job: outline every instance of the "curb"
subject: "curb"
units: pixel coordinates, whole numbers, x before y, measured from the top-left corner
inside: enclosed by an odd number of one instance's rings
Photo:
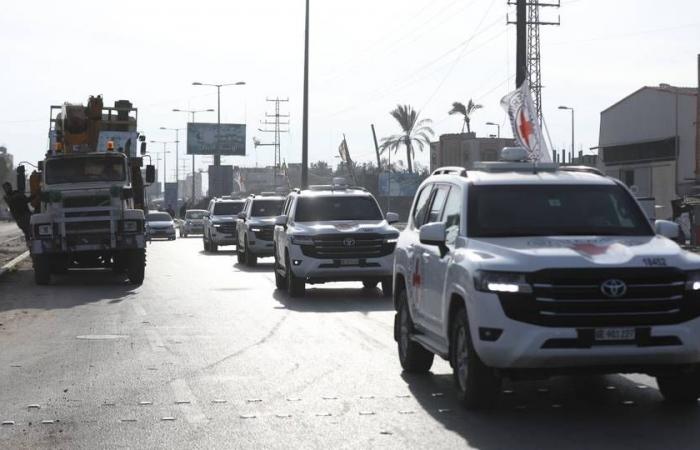
[[[17,265],[21,262],[28,258],[30,254],[28,250],[23,253],[12,260],[0,268],[0,278],[6,273],[10,271]]]

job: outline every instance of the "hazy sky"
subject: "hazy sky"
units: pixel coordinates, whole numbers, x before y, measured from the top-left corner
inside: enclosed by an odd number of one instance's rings
[[[125,0],[117,2],[74,1],[38,1],[4,2],[0,19],[0,99],[0,141],[19,159],[39,160],[46,149],[49,105],[66,101],[85,102],[90,94],[103,94],[106,104],[123,98],[132,100],[139,109],[140,128],[150,139],[171,140],[175,135],[158,127],[186,127],[186,115],[170,111],[174,108],[216,108],[215,88],[190,86],[193,80],[212,83],[246,81],[247,86],[222,89],[222,121],[248,123],[248,156],[224,158],[227,163],[249,165],[272,163],[272,147],[253,148],[252,137],[273,138],[256,130],[268,106],[264,98],[278,96],[290,99],[291,133],[282,138],[282,157],[291,162],[300,161],[303,58],[304,0],[202,1]],[[473,99],[485,107],[473,116],[473,128],[480,137],[496,131],[484,122],[502,122],[502,135],[511,135],[498,99],[514,87],[515,28],[506,24],[506,14],[515,15],[505,0],[311,0],[310,160],[336,161],[337,148],[344,132],[355,160],[375,160],[370,124],[374,123],[380,138],[398,131],[388,112],[398,103],[409,103],[433,121],[436,134],[460,131],[460,118],[446,114],[453,101]],[[542,27],[543,110],[555,148],[570,147],[570,113],[556,110],[563,103],[576,109],[576,146],[586,149],[597,144],[600,111],[643,85],[673,84],[694,87],[697,83],[697,55],[700,51],[700,3],[696,0],[562,0],[562,8],[543,10],[542,19],[554,20],[561,14],[561,27]],[[201,113],[196,120],[216,122],[216,113]],[[427,165],[427,151],[417,159]],[[175,168],[172,153],[168,168]],[[184,154],[184,136],[179,151]]]

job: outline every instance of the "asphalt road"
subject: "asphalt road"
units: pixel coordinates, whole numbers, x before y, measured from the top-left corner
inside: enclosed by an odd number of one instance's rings
[[[255,270],[238,266],[232,251],[204,255],[199,238],[153,242],[149,247],[145,285],[136,288],[110,272],[82,271],[57,278],[51,287],[35,287],[28,264],[0,279],[0,423],[0,448],[361,448],[602,449],[698,448],[700,444],[700,408],[678,409],[664,405],[652,379],[645,376],[565,378],[535,383],[508,384],[496,411],[468,414],[455,404],[449,365],[440,360],[427,377],[402,375],[392,335],[392,303],[377,291],[362,291],[359,284],[347,283],[310,288],[304,300],[291,300],[275,290],[271,264],[264,260]]]

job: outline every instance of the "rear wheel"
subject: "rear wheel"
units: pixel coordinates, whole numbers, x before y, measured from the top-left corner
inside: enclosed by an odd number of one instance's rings
[[[690,371],[682,373],[676,375],[658,376],[656,378],[659,390],[667,402],[679,404],[696,404],[700,394],[700,370],[696,367]]]
[[[303,278],[297,277],[292,273],[290,261],[287,256],[285,260],[286,266],[286,272],[287,290],[289,297],[303,297],[305,294],[305,281]]]
[[[450,336],[451,362],[453,369],[453,377],[458,393],[458,398],[461,404],[468,409],[488,409],[494,406],[501,386],[501,381],[493,369],[489,368],[482,362],[474,348],[470,332],[466,310],[462,309],[456,313],[452,323]]]
[[[38,255],[33,258],[33,263],[35,279],[35,283],[39,285],[48,285],[51,280],[51,263],[50,259],[48,255]]]
[[[253,254],[250,248],[249,247],[248,239],[246,236],[245,241],[245,264],[252,267],[257,265],[257,256]]]
[[[365,289],[373,289],[377,287],[378,283],[378,281],[367,281],[367,280],[362,282]]]
[[[146,256],[145,249],[137,249],[129,252],[128,258],[127,275],[131,283],[135,285],[140,285],[144,282],[145,274]]]

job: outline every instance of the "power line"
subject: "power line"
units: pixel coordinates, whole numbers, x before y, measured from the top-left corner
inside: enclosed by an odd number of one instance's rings
[[[289,133],[290,120],[282,121],[282,119],[289,119],[290,114],[280,114],[280,107],[281,103],[287,103],[290,99],[281,99],[278,97],[274,99],[267,98],[266,101],[270,103],[274,103],[274,113],[265,113],[265,120],[260,122],[263,127],[258,129],[261,133],[274,133],[274,139],[272,143],[262,143],[255,138],[253,139],[255,148],[262,146],[274,146],[274,151],[273,184],[277,188],[277,173],[281,163],[280,147],[281,147],[280,137],[281,133]]]

